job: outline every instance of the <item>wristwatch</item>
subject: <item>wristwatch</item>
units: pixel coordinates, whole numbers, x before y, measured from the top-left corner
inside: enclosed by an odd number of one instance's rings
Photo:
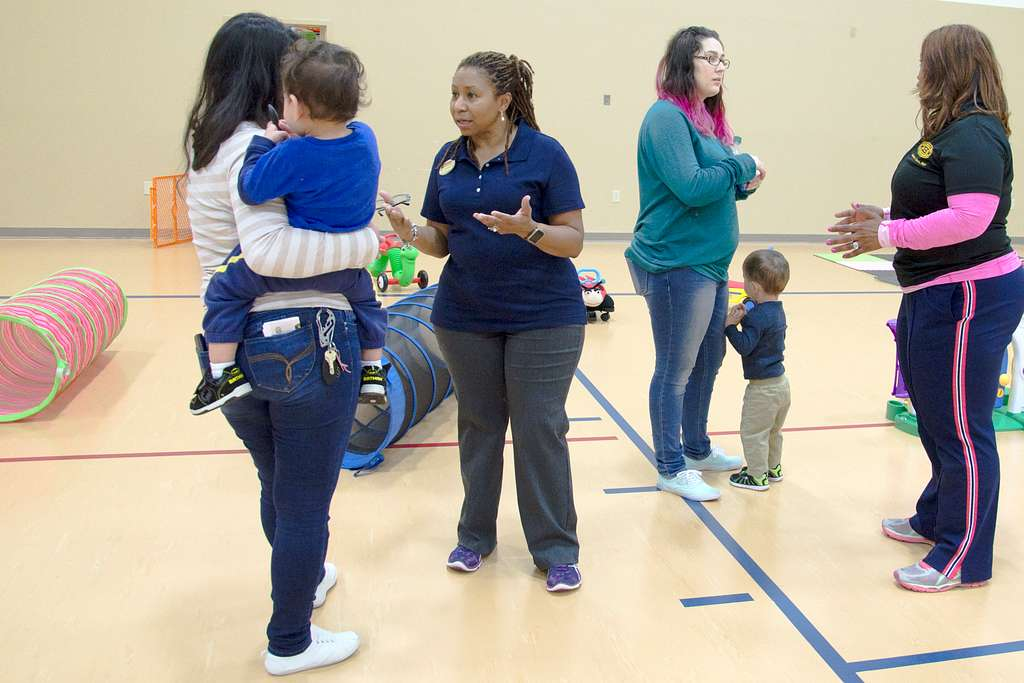
[[[535,229],[528,234],[525,238],[528,242],[535,244],[543,237],[545,233],[540,227],[536,227]]]

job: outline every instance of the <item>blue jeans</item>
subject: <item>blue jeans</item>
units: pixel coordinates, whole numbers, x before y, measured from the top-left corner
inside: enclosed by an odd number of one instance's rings
[[[286,657],[303,652],[310,643],[310,620],[315,589],[322,577],[328,542],[329,507],[337,484],[341,460],[349,437],[358,397],[360,349],[353,312],[333,310],[336,320],[334,339],[343,368],[338,380],[328,386],[320,376],[324,350],[319,345],[315,318],[320,308],[294,308],[250,314],[246,320],[244,337],[237,361],[253,386],[253,393],[225,405],[222,410],[234,431],[249,451],[259,475],[262,527],[272,548],[271,569],[273,613],[267,629],[270,653]],[[301,329],[274,337],[262,337],[263,322],[298,315]]]
[[[644,297],[649,310],[655,345],[655,368],[649,391],[649,405],[657,468],[661,475],[670,478],[686,467],[683,455],[693,460],[702,460],[710,455],[711,443],[707,433],[707,420],[714,383],[725,354],[725,322],[728,306],[728,283],[713,280],[687,267],[656,273],[646,271],[627,260],[635,291]]]

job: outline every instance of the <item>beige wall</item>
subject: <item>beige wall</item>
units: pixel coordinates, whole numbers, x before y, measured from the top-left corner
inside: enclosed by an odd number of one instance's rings
[[[586,225],[591,232],[630,232],[636,214],[635,137],[641,119],[652,98],[653,69],[670,34],[683,24],[704,24],[719,30],[733,63],[727,82],[730,117],[746,148],[765,159],[770,176],[757,197],[741,209],[743,233],[819,233],[833,210],[853,199],[885,202],[890,174],[901,153],[916,140],[914,86],[920,41],[927,31],[944,23],[971,22],[990,34],[1003,65],[1012,109],[1024,108],[1024,52],[1018,45],[1024,30],[1024,10],[920,0],[822,0],[699,2],[582,0],[503,3],[371,0],[240,3],[229,0],[179,0],[175,3],[44,0],[11,4],[0,29],[5,58],[0,63],[5,93],[0,98],[0,133],[4,162],[0,169],[0,227],[148,227],[148,198],[143,195],[144,179],[181,169],[180,136],[208,42],[219,25],[234,12],[255,9],[286,19],[326,22],[328,39],[355,48],[367,65],[373,102],[362,117],[377,129],[384,161],[382,188],[421,196],[432,154],[456,133],[447,114],[448,82],[458,59],[481,48],[513,52],[532,62],[537,72],[536,101],[541,127],[564,144],[578,167],[587,204]],[[1012,138],[1018,159],[1024,159],[1024,119],[1015,120],[1022,132]],[[1021,220],[1011,215],[1011,232],[1022,235]],[[610,201],[615,188],[623,193],[620,204]],[[602,95],[612,95],[612,106],[602,106]]]

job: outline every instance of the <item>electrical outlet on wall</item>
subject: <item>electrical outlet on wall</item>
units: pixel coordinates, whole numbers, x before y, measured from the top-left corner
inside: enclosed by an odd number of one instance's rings
[[[152,186],[152,180],[144,180],[144,195],[147,196],[151,194]]]
[[[612,190],[612,200],[611,198],[612,203],[619,203],[621,200],[621,194],[620,190]]]

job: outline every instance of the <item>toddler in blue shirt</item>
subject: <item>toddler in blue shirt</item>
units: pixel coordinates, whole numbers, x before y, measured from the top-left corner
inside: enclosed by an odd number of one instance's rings
[[[739,472],[730,476],[730,485],[754,491],[767,491],[770,482],[782,481],[782,428],[790,406],[790,388],[783,366],[786,329],[786,317],[779,296],[789,281],[789,264],[781,253],[773,249],[762,249],[750,253],[743,262],[744,288],[750,298],[744,304],[733,305],[727,316],[725,333],[732,346],[742,357],[744,376],[749,381],[744,396],[740,428],[746,466]]]

